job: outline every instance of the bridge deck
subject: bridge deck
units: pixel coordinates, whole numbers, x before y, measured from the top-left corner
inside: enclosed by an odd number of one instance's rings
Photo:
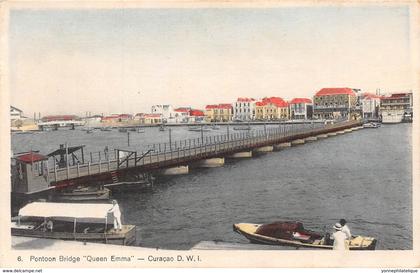
[[[123,172],[131,170],[140,171],[149,171],[163,168],[189,164],[198,160],[215,157],[220,157],[237,152],[251,150],[260,147],[277,144],[290,141],[301,138],[307,137],[356,126],[361,123],[354,121],[335,124],[310,124],[304,128],[297,130],[286,131],[280,128],[273,128],[261,131],[257,131],[252,134],[248,132],[235,133],[228,136],[222,135],[206,141],[184,141],[182,146],[168,148],[171,145],[154,145],[156,150],[147,152],[137,152],[133,151],[128,157],[119,158],[116,156],[105,161],[101,160],[98,162],[55,169],[49,169],[48,176],[43,177],[48,182],[54,184],[57,182],[103,174],[108,174],[113,171]]]

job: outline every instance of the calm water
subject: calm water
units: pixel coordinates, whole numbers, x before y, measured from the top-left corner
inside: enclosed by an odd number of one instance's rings
[[[264,223],[279,220],[300,220],[309,228],[321,230],[324,225],[332,226],[339,218],[346,218],[353,233],[378,237],[377,249],[412,249],[412,217],[411,124],[385,125],[378,129],[365,129],[252,158],[227,162],[223,167],[211,169],[194,169],[187,175],[160,179],[151,192],[129,194],[117,197],[123,212],[123,221],[139,226],[138,241],[142,246],[172,249],[188,249],[200,241],[209,240],[221,240],[227,242],[247,243],[247,240],[232,231],[232,224],[240,222]],[[101,150],[107,145],[113,148],[118,147],[117,143],[126,142],[127,135],[116,132],[98,132],[90,135],[77,130],[40,133],[32,135],[14,135],[11,140],[14,153],[34,148],[46,153],[66,141],[71,145],[86,144],[89,151]],[[157,128],[149,128],[145,134],[132,133],[131,145],[140,145],[167,140],[167,133],[159,132]],[[199,137],[199,133],[189,132],[180,127],[173,130],[173,140],[193,136]],[[225,132],[223,126],[219,133]]]

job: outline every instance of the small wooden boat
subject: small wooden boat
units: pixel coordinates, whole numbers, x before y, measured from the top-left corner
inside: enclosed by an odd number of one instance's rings
[[[102,188],[102,189],[95,187],[79,187],[68,191],[64,191],[56,192],[53,197],[53,201],[68,202],[66,201],[73,202],[91,201],[108,200],[109,200],[110,194],[110,190],[106,188]]]
[[[111,204],[61,203],[33,202],[20,209],[17,217],[12,217],[11,228],[11,232],[12,236],[20,236],[40,238],[97,242],[112,244],[129,245],[134,243],[136,239],[136,229],[134,225],[122,225],[120,230],[114,229],[112,223],[112,215],[108,214],[113,205]]]
[[[105,127],[100,128],[101,131],[111,131],[111,128]]]
[[[128,132],[127,131],[127,128],[119,128],[119,130],[117,131],[124,133]]]
[[[363,128],[378,128],[381,126],[379,125],[381,124],[377,123],[370,122],[368,123],[363,124]]]
[[[137,133],[145,133],[145,129],[139,128],[137,129]]]
[[[333,241],[328,233],[323,234],[304,229],[302,223],[296,222],[275,222],[268,224],[263,224],[241,223],[233,225],[233,230],[238,233],[244,236],[249,240],[254,243],[274,245],[281,245],[285,246],[324,249],[333,249]],[[350,250],[375,250],[377,240],[371,237],[357,236],[353,236],[351,240],[346,240]]]
[[[138,130],[135,128],[130,128],[129,131],[133,131],[134,132]]]

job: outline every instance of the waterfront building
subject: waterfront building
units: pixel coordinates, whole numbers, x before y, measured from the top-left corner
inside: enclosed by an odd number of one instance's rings
[[[204,121],[205,117],[205,115],[203,111],[195,109],[191,109],[190,114],[190,118],[189,122],[192,123],[199,123]]]
[[[233,119],[236,120],[245,121],[254,120],[255,118],[256,103],[255,99],[251,98],[238,98],[236,102],[233,105]]]
[[[205,109],[206,111],[205,116],[206,114],[206,118],[205,118],[207,122],[227,122],[232,120],[233,113],[232,112],[232,105],[230,104],[219,104],[217,105],[207,105]]]
[[[129,114],[113,114],[109,116],[105,116],[101,118],[101,122],[104,123],[114,123],[127,122],[133,119],[133,116]]]
[[[312,100],[307,98],[295,98],[290,101],[289,106],[290,104],[290,118],[293,119],[310,119],[312,118],[313,108]]]
[[[23,111],[13,106],[10,106],[10,119],[11,121],[18,120],[22,119],[23,117],[22,112],[23,114]]]
[[[362,106],[363,118],[367,119],[370,118],[375,119],[379,117],[380,112],[380,100],[381,96],[370,93],[363,93],[361,102]]]
[[[286,101],[279,97],[271,97],[262,99],[262,101],[256,102],[256,120],[286,120],[290,118],[289,105]]]
[[[176,114],[172,105],[165,105],[161,104],[163,105],[153,105],[151,108],[151,113],[154,114],[161,114],[163,123],[176,123],[175,114]]]
[[[85,121],[85,125],[90,126],[95,125],[99,125],[97,124],[101,123],[102,117],[101,115],[95,115],[91,116],[88,116],[84,118],[81,119]]]
[[[175,123],[188,123],[190,118],[190,114],[191,108],[189,107],[182,107],[174,109],[175,114],[174,115],[174,119]]]
[[[135,120],[138,120],[140,124],[161,124],[163,119],[161,114],[145,113],[137,113],[135,116]]]
[[[313,114],[315,118],[322,119],[347,119],[354,118],[357,100],[356,93],[353,89],[349,88],[323,88],[314,95],[313,101],[314,105],[314,109]]]
[[[397,123],[401,122],[405,119],[411,120],[413,115],[413,97],[411,92],[406,93],[395,93],[388,96],[381,97],[381,102],[380,108],[382,120],[383,123]]]

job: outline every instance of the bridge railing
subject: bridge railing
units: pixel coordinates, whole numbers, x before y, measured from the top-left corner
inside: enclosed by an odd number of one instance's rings
[[[265,128],[263,130],[234,132],[221,135],[217,135],[176,141],[171,143],[161,143],[149,145],[146,151],[137,152],[129,158],[125,158],[124,164],[118,164],[117,154],[109,153],[107,157],[98,161],[85,164],[80,164],[63,168],[56,168],[49,171],[48,179],[51,181],[60,181],[95,174],[106,173],[114,170],[152,165],[157,166],[184,163],[191,160],[205,158],[208,156],[220,155],[248,148],[252,148],[281,142],[293,137],[302,136],[306,134],[316,134],[324,132],[329,129],[332,130],[346,126],[350,126],[357,122],[342,122],[334,124],[324,124],[316,123],[297,126],[296,125]]]

